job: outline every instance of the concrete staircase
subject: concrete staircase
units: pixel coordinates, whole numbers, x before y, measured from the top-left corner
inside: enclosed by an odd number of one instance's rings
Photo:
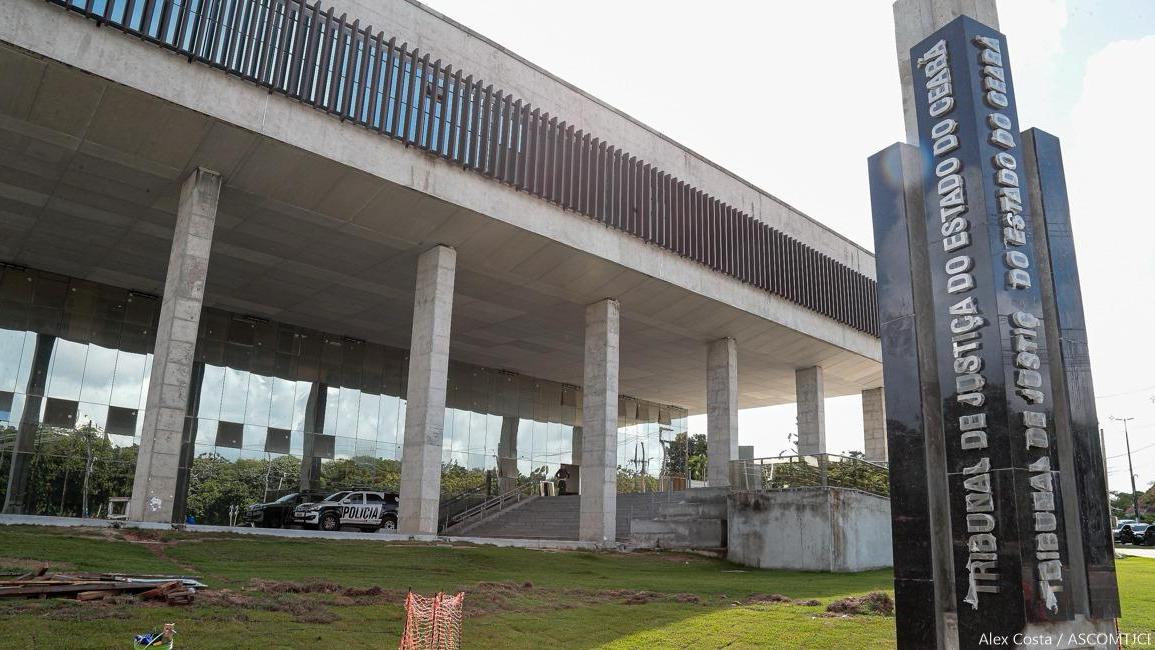
[[[553,497],[531,497],[516,506],[497,513],[477,523],[451,527],[444,532],[449,535],[463,535],[479,537],[496,537],[526,539],[549,539],[572,540],[577,539],[580,496],[566,496]]]
[[[456,526],[445,531],[447,535],[525,539],[578,540],[580,496],[574,495],[552,497],[533,497],[515,506],[497,513],[479,522]],[[617,494],[617,539],[624,542],[630,538],[632,519],[652,519],[657,517],[662,507],[682,501],[682,492],[667,493]]]

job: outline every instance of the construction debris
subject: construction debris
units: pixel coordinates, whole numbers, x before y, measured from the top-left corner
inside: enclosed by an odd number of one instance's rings
[[[207,586],[194,577],[182,576],[161,576],[151,575],[139,576],[105,573],[48,573],[46,568],[13,578],[0,579],[0,598],[7,597],[43,598],[51,597],[70,598],[80,601],[96,601],[122,594],[134,595],[143,600],[161,601],[171,605],[184,605],[192,603],[196,589]]]

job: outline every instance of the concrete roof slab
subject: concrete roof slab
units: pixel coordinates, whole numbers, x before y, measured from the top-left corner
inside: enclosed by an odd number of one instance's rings
[[[874,361],[703,294],[689,275],[681,286],[664,274],[688,263],[649,245],[637,249],[656,260],[652,274],[604,257],[636,246],[621,233],[594,226],[599,239],[586,246],[560,236],[564,227],[587,221],[522,193],[505,203],[545,229],[527,229],[205,115],[86,74],[76,107],[33,123],[20,102],[0,102],[0,178],[0,213],[20,217],[2,220],[0,252],[10,261],[156,293],[162,286],[181,175],[200,165],[226,172],[206,292],[207,303],[340,334],[406,348],[410,332],[416,257],[434,243],[447,243],[458,250],[452,358],[574,384],[582,383],[584,307],[599,298],[614,297],[623,302],[621,392],[700,410],[705,398],[705,344],[724,335],[738,337],[742,406],[793,401],[793,368],[816,363],[825,365],[828,394],[848,393],[877,380],[880,366]],[[32,65],[22,52],[0,45],[0,71],[18,70],[15,81],[25,94],[54,78],[45,91],[59,94],[64,80],[75,80],[59,63]],[[411,152],[382,139],[374,145],[383,165],[404,164]],[[73,122],[87,114],[94,115],[92,129],[77,131]],[[453,171],[434,160],[429,183]],[[31,148],[39,153],[15,165],[11,157]],[[511,189],[485,186],[504,202]],[[334,133],[358,132],[333,123]]]

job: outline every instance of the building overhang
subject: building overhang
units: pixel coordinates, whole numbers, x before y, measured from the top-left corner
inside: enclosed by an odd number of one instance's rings
[[[356,127],[341,124],[332,117],[112,31],[96,29],[83,19],[41,2],[15,2],[0,8],[0,73],[9,96],[0,109],[3,161],[0,165],[0,260],[156,293],[162,289],[180,181],[197,165],[214,169],[226,176],[206,296],[210,305],[401,347],[408,347],[416,256],[435,243],[458,249],[458,271],[451,354],[455,359],[574,384],[582,382],[582,309],[607,296],[622,301],[621,392],[700,411],[705,403],[705,343],[728,335],[738,340],[741,407],[794,402],[794,369],[823,365],[828,396],[851,394],[882,383],[877,339],[645,242]]]

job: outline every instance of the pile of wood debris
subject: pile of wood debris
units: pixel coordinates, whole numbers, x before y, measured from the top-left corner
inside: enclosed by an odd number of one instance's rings
[[[49,598],[69,598],[81,601],[95,601],[122,594],[132,595],[144,600],[160,601],[172,605],[183,605],[192,603],[196,589],[206,586],[194,577],[181,576],[133,575],[102,573],[48,573],[45,567],[37,571],[16,577],[0,578],[0,597]]]

